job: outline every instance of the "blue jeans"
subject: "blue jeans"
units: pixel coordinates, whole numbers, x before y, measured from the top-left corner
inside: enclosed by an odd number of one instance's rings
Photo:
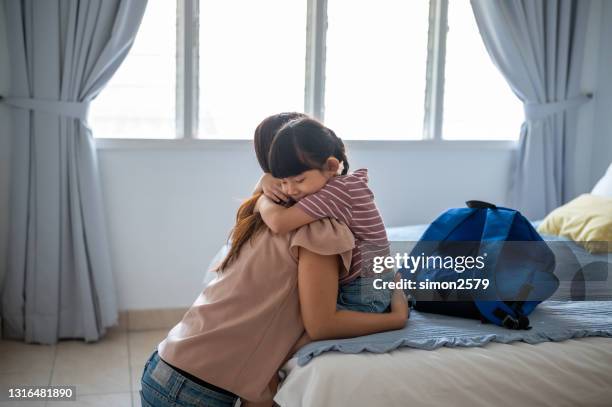
[[[185,406],[218,407],[232,407],[238,398],[237,396],[233,397],[226,394],[220,393],[202,386],[185,377],[164,362],[155,351],[146,363],[141,380],[142,389],[140,392],[142,407]]]
[[[359,277],[347,284],[340,285],[337,301],[337,309],[357,311],[362,312],[379,313],[385,312],[390,304],[392,291],[387,289],[378,289],[374,288],[374,284],[375,280],[380,279],[387,282],[394,281],[394,272],[387,272],[371,277]],[[377,286],[382,285],[377,282]]]

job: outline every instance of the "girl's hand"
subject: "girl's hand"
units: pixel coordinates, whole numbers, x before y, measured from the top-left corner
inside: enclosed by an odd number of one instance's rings
[[[274,202],[269,198],[265,195],[262,194],[257,200],[257,201],[253,210],[255,214],[256,213],[261,212],[261,207],[264,202],[266,202],[270,204],[274,204]]]
[[[400,287],[393,290],[391,301],[391,313],[397,316],[398,324],[398,329],[402,329],[405,325],[407,319],[409,318],[410,310],[404,291]],[[395,278],[395,282],[398,283],[401,281],[401,277],[400,273],[396,273]]]
[[[289,198],[283,193],[280,179],[274,178],[270,173],[265,173],[261,178],[259,183],[264,194],[276,203],[286,202]]]

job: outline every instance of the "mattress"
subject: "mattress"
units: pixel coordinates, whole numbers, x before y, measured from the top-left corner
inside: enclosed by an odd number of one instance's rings
[[[612,338],[600,337],[586,337],[558,342],[546,342],[531,344],[523,342],[501,343],[492,342],[480,347],[442,347],[432,350],[403,347],[383,354],[366,352],[349,354],[332,351],[321,354],[303,366],[299,366],[297,356],[290,359],[282,369],[286,376],[274,400],[281,406],[461,406],[612,406]],[[589,276],[609,275],[610,255],[594,257],[572,241],[554,236],[543,236],[546,241],[564,243],[551,246],[557,258],[555,273],[561,280],[560,288],[553,298],[559,300],[570,299],[569,286],[564,287],[564,282],[570,282],[580,276],[589,282]],[[388,229],[389,242],[413,242],[418,240],[428,225],[414,225]],[[591,293],[591,299],[605,300],[598,291]],[[608,277],[605,294],[610,294]]]
[[[325,353],[304,366],[297,366],[297,358],[290,359],[282,369],[287,375],[274,399],[280,406],[408,406],[412,407],[431,406],[487,407],[492,406],[612,406],[612,338],[591,337],[557,342],[546,342],[533,345],[521,342],[510,344],[492,343],[478,348],[440,348],[434,351],[409,348],[401,348],[385,354],[361,353],[357,354]]]

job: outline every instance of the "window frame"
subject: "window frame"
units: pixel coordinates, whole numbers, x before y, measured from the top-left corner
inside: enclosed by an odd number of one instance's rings
[[[219,147],[220,149],[252,146],[251,139],[199,138],[198,125],[199,99],[199,0],[177,0],[176,111],[176,126],[175,137],[164,139],[95,138],[97,147],[104,150],[125,149],[178,149],[203,147],[207,149]],[[448,30],[448,0],[429,0],[429,15],[426,69],[426,86],[424,102],[423,134],[421,139],[389,140],[379,139],[357,140],[346,140],[348,145],[375,147],[382,143],[400,148],[407,146],[428,150],[437,148],[466,149],[481,148],[486,149],[514,149],[518,145],[518,140],[446,140],[442,136],[444,90],[444,74],[446,51],[446,38]],[[325,78],[327,15],[327,0],[307,0],[304,99],[304,112],[323,121],[325,116]]]
[[[176,47],[177,51],[176,64],[176,126],[175,139],[196,139],[198,134],[199,72],[199,0],[177,0],[177,32],[176,36],[177,42]]]

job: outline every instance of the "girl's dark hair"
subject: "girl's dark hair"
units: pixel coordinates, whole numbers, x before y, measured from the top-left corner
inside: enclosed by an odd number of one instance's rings
[[[236,222],[230,234],[231,245],[229,251],[223,260],[216,268],[220,273],[238,257],[241,248],[266,226],[259,213],[254,213],[254,207],[261,193],[257,193],[242,203],[237,212],[236,218]],[[270,172],[270,168],[268,158],[268,154],[275,135],[282,126],[291,121],[301,118],[307,118],[308,116],[302,113],[292,112],[287,112],[270,116],[262,121],[257,127],[254,134],[254,145],[257,158],[261,167],[264,172]]]
[[[268,159],[271,145],[278,130],[290,121],[303,118],[308,118],[307,114],[295,112],[286,112],[270,116],[263,120],[257,127],[254,134],[254,142],[255,152],[260,166],[265,173],[271,173]]]
[[[341,161],[344,167],[342,175],[348,172],[349,167],[344,144],[340,138],[331,130],[315,119],[306,117],[293,120],[285,124],[277,133],[270,149],[268,161],[272,175],[277,178],[285,178],[298,175],[305,171],[316,169],[323,170],[327,160],[331,155]]]

